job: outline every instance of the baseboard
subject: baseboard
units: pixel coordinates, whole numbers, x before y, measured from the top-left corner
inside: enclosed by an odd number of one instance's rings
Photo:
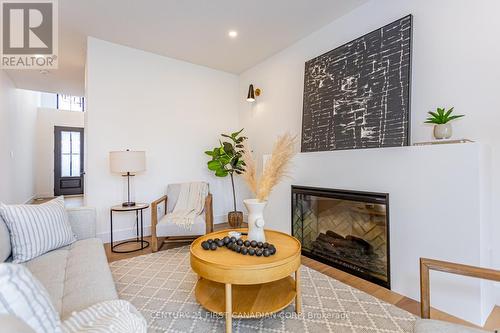
[[[113,242],[125,240],[130,239],[136,237],[136,231],[134,226],[130,228],[124,229],[114,230],[113,235]],[[106,232],[98,233],[97,236],[99,238],[105,243],[110,243],[110,232],[108,231]],[[227,223],[227,215],[215,215],[214,218],[214,224],[218,224]],[[144,226],[143,231],[143,236],[151,236],[151,226]],[[247,215],[244,215],[243,219],[247,222]]]
[[[228,223],[227,215],[217,215],[219,216],[214,216],[214,224]],[[243,221],[246,222],[248,221],[248,216],[247,214],[243,214]]]
[[[227,215],[216,215],[218,216],[214,216],[214,224],[218,224],[225,223],[229,220],[227,220]]]
[[[46,192],[48,193],[37,193],[35,196],[35,198],[52,198],[54,197],[54,193],[52,192],[53,193]]]
[[[35,198],[37,197],[36,194],[34,194],[25,201],[24,200],[24,204],[28,204],[32,203]]]
[[[125,240],[134,238],[136,237],[136,233],[135,227],[130,228],[117,230],[113,230],[113,242]],[[110,243],[110,232],[104,232],[102,233],[98,233],[96,236],[101,239],[104,243]],[[143,235],[146,236],[150,236],[151,234],[151,227],[149,226],[144,226],[143,231]]]

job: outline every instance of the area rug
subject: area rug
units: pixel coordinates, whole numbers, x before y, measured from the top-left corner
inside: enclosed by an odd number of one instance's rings
[[[191,270],[189,258],[189,246],[177,248],[114,262],[110,264],[120,298],[128,300],[142,313],[148,322],[149,332],[225,332],[225,319],[203,309],[196,301],[194,291],[197,275]],[[309,268],[302,265],[301,269],[302,275],[303,310],[302,316],[297,316],[292,305],[275,315],[259,319],[233,319],[233,333],[253,332],[308,332],[312,333],[335,332],[412,332],[413,323],[416,319],[412,314]]]

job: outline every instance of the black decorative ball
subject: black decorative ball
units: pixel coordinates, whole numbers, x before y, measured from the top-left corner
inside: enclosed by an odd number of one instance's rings
[[[261,249],[257,249],[255,252],[255,255],[259,257],[262,256],[263,253]]]
[[[250,241],[249,240],[245,240],[244,242],[244,246],[249,247],[250,245]]]
[[[216,243],[212,242],[211,244],[210,242],[210,250],[216,250],[217,248],[217,247]]]
[[[210,245],[213,241],[213,239],[208,239],[207,241]]]
[[[270,255],[270,251],[268,249],[264,249],[263,252],[264,257],[269,257]]]
[[[216,244],[220,239],[219,238],[215,238],[214,241]]]
[[[219,239],[217,242],[217,246],[220,247],[224,246],[224,241]]]
[[[263,244],[263,248],[268,248],[269,247],[269,243],[268,242],[264,242]]]
[[[223,241],[226,246],[230,241],[230,238],[227,236],[223,238]]]
[[[251,247],[255,248],[257,246],[257,242],[254,240],[253,239],[250,243]]]
[[[255,253],[255,249],[253,248],[249,248],[248,250],[248,254],[251,256],[253,256]]]
[[[257,245],[258,248],[262,248],[263,247],[263,243],[262,242],[258,242]]]
[[[240,247],[241,246],[243,245],[243,240],[239,239],[238,238],[237,243]]]
[[[236,236],[235,238],[234,236],[230,238],[232,242],[236,242],[237,241]]]
[[[210,249],[210,245],[207,241],[203,241],[201,244],[201,245],[204,250],[208,250]]]
[[[273,247],[270,247],[269,250],[271,255],[274,255],[276,253],[276,249],[273,245]]]
[[[235,252],[240,253],[241,251],[241,246],[237,245],[235,247]]]
[[[246,255],[248,254],[248,249],[246,247],[242,247],[241,250],[241,254]]]

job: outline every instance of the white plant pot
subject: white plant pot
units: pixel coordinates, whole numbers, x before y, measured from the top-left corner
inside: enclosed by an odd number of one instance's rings
[[[265,208],[267,204],[267,201],[260,201],[256,199],[247,199],[243,201],[249,213],[248,218],[248,240],[254,240],[258,242],[266,242],[264,228],[265,223],[263,214]]]
[[[452,127],[450,123],[446,123],[448,124],[442,124],[434,125],[434,137],[437,139],[449,139],[452,135]]]

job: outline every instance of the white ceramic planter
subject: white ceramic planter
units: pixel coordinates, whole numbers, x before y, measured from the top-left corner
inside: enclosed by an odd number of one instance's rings
[[[448,124],[442,124],[434,125],[434,137],[437,139],[449,139],[452,135],[452,127],[450,123],[446,123]]]
[[[267,201],[260,201],[256,199],[245,199],[244,203],[249,213],[248,218],[248,240],[254,240],[258,242],[266,242],[264,228],[265,223],[263,214],[265,208],[267,204]]]

